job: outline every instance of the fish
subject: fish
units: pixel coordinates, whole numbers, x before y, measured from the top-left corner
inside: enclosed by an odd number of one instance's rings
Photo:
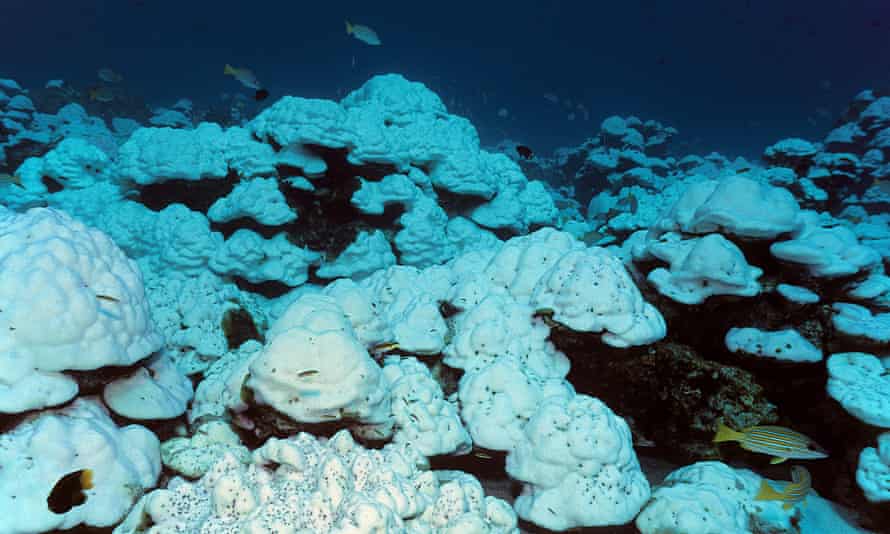
[[[97,299],[104,300],[110,302],[118,303],[121,301],[113,296],[101,294],[97,294],[96,297]]]
[[[364,25],[352,24],[347,20],[345,22],[347,35],[351,35],[357,39],[369,45],[378,46],[382,44],[376,32],[371,28]]]
[[[607,235],[597,230],[593,230],[588,232],[587,232],[582,236],[580,240],[584,243],[589,246],[595,245]]]
[[[810,438],[788,428],[779,426],[757,426],[749,427],[740,431],[734,431],[721,422],[712,441],[716,443],[732,441],[738,442],[743,449],[753,452],[767,454],[773,456],[770,463],[775,464],[781,463],[789,459],[818,459],[828,457],[828,453]]]
[[[49,510],[56,514],[62,514],[66,513],[75,507],[83,504],[87,498],[85,491],[93,488],[93,471],[89,469],[82,469],[67,474],[57,481],[47,497],[47,503]]]
[[[250,69],[244,68],[237,68],[233,67],[229,64],[224,65],[224,75],[229,75],[233,77],[246,87],[259,91],[263,89],[263,88],[255,74]]]
[[[782,508],[787,510],[804,501],[812,486],[812,479],[808,470],[801,466],[793,466],[791,470],[792,481],[784,486],[781,492],[776,490],[763,478],[760,489],[753,500],[776,500],[784,502]]]
[[[505,107],[504,109],[503,107],[498,110],[497,115],[502,118],[506,118],[509,116],[509,112]]]
[[[550,102],[555,104],[559,104],[559,97],[556,95],[552,93],[546,93],[543,95],[544,99],[548,100]]]
[[[634,193],[628,193],[626,197],[620,199],[616,206],[622,206],[626,205],[628,210],[630,214],[636,214],[639,207],[639,201]]]
[[[256,101],[261,101],[266,99],[269,95],[270,94],[268,90],[264,89],[260,89],[255,92],[255,97],[254,97]]]
[[[372,347],[370,352],[376,354],[380,354],[392,352],[399,349],[399,342],[385,342],[377,344]]]
[[[123,81],[123,76],[113,70],[109,68],[102,68],[97,71],[97,75],[99,79],[105,82],[110,83],[119,83]]]
[[[300,372],[296,375],[300,378],[305,378],[313,376],[319,373],[319,370],[315,369],[308,369]]]
[[[531,148],[525,145],[516,145],[515,149],[518,155],[522,158],[528,160],[532,159],[535,156]]]
[[[19,187],[24,189],[20,176],[6,173],[0,173],[0,185],[7,184],[15,185]]]
[[[104,103],[109,103],[120,97],[121,93],[115,88],[104,86],[97,87],[94,87],[89,90],[88,94],[91,101],[96,101]]]

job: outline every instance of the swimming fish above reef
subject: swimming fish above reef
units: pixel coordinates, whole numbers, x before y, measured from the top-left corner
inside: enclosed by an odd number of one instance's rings
[[[262,101],[269,96],[269,92],[262,86],[254,73],[250,69],[244,68],[235,68],[228,64],[226,64],[224,68],[224,75],[229,75],[233,77],[246,87],[256,90],[255,91],[254,99],[258,101]]]
[[[82,504],[86,501],[87,496],[84,490],[88,490],[93,488],[93,472],[89,469],[83,469],[66,474],[56,483],[47,498],[47,505],[51,512],[58,514],[65,514],[73,508]]]
[[[10,184],[15,185],[21,188],[25,188],[22,184],[21,179],[18,175],[14,175],[5,173],[0,173],[0,185]]]
[[[810,438],[788,428],[779,426],[756,426],[737,431],[730,429],[721,422],[713,440],[715,443],[731,441],[737,441],[743,449],[753,452],[767,454],[773,456],[770,464],[777,464],[790,459],[817,459],[829,457],[827,452]]]
[[[352,24],[347,20],[345,22],[347,35],[351,35],[357,39],[369,45],[376,46],[381,45],[381,42],[376,32],[372,28],[362,25]]]
[[[515,149],[518,155],[522,158],[528,160],[533,158],[534,154],[531,148],[527,146],[523,145],[516,145]]]
[[[90,100],[105,103],[111,102],[120,97],[122,93],[119,89],[105,86],[98,86],[90,89],[88,93]]]
[[[119,83],[123,81],[123,76],[113,70],[109,68],[102,68],[97,71],[97,75],[99,79],[105,82],[110,83]]]
[[[793,466],[791,471],[792,481],[786,484],[781,492],[775,490],[765,479],[761,481],[761,486],[754,500],[778,500],[784,502],[783,509],[788,510],[798,503],[804,501],[812,486],[812,479],[810,473],[803,466]]]

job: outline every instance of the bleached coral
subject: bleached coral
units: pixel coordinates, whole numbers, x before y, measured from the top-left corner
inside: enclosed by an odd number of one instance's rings
[[[426,457],[447,454],[462,454],[468,452],[472,445],[469,435],[462,424],[456,403],[450,402],[444,398],[441,386],[435,380],[427,367],[415,359],[393,357],[388,359],[383,368],[383,373],[389,384],[393,420],[395,427],[392,443],[408,443]]]
[[[193,395],[193,389],[191,381],[179,371],[168,354],[161,353],[131,374],[108,383],[103,389],[102,397],[107,406],[115,413],[133,420],[153,420],[172,419],[183,415]]]
[[[240,531],[309,531],[320,534],[350,532],[354,533],[425,534],[436,532],[472,532],[500,534],[517,534],[515,517],[506,510],[506,504],[484,496],[479,485],[466,479],[440,484],[432,472],[423,470],[426,461],[408,446],[387,445],[380,451],[366,450],[355,443],[347,431],[341,431],[325,442],[303,432],[286,440],[272,438],[254,452],[252,462],[246,466],[228,454],[195,483],[176,478],[164,489],[153,492],[143,498],[116,532],[122,534],[136,533],[144,517],[149,518],[155,528],[213,532],[234,528]]]
[[[477,371],[501,357],[514,357],[529,371],[542,378],[564,378],[568,373],[570,364],[568,358],[548,340],[550,329],[540,320],[533,317],[535,311],[532,306],[516,302],[506,296],[488,295],[477,305],[459,314],[454,323],[455,333],[444,350],[444,364],[468,371]]]
[[[649,272],[648,279],[660,293],[678,302],[686,304],[700,304],[710,296],[721,295],[754,296],[760,292],[759,278],[763,271],[759,268],[748,264],[742,251],[734,244],[719,234],[709,234],[704,237],[684,240],[675,234],[666,234],[661,236],[660,240],[647,243],[647,253],[670,263],[670,269],[659,267]]]
[[[371,232],[360,231],[353,242],[333,261],[322,264],[316,272],[317,276],[324,278],[348,277],[358,279],[369,275],[374,272],[396,264],[396,258],[392,251],[392,247],[381,230],[375,230]]]
[[[800,362],[817,362],[822,360],[822,351],[794,329],[786,329],[774,331],[765,331],[754,328],[730,328],[725,337],[725,344],[728,350],[757,356],[785,361]]]
[[[145,428],[137,425],[118,427],[96,400],[81,398],[63,409],[47,411],[31,417],[9,432],[0,435],[0,513],[3,517],[2,532],[44,532],[56,529],[66,530],[80,526],[109,527],[120,521],[143,491],[155,485],[161,470],[159,443],[154,434]],[[63,513],[54,513],[48,509],[47,497],[55,484],[64,476],[82,469],[91,469],[93,485],[84,503]]]
[[[297,213],[288,205],[284,196],[279,189],[277,180],[273,178],[254,178],[238,183],[230,194],[218,200],[210,207],[207,215],[210,220],[216,222],[226,222],[243,217],[251,218],[263,225],[276,226],[297,220]]]
[[[366,349],[358,340],[348,319],[336,304],[309,295],[295,301],[270,329],[267,344],[260,355],[250,363],[250,375],[245,385],[253,391],[256,402],[269,406],[296,421],[305,422],[326,422],[345,418],[370,423],[384,423],[389,415],[389,400],[386,381],[379,366],[372,360]]]
[[[691,184],[672,207],[669,213],[656,224],[660,231],[679,231],[698,234],[721,232],[743,237],[760,238],[772,238],[794,230],[798,224],[799,206],[791,193],[784,189],[766,185],[742,176],[734,176],[718,181],[706,181]]]
[[[78,394],[77,382],[61,372],[67,370],[93,370],[112,365],[126,366],[145,358],[161,347],[162,339],[151,320],[139,269],[105,234],[87,226],[56,210],[36,208],[23,214],[7,213],[0,217],[0,310],[0,412],[13,413],[64,403]]]
[[[293,244],[283,232],[270,239],[265,239],[255,232],[241,228],[231,235],[214,254],[209,264],[211,269],[219,274],[240,276],[251,282],[257,283],[269,281],[278,281],[293,287],[303,284],[308,278],[308,267],[320,260],[320,254]]]
[[[871,354],[859,353],[839,353],[831,356],[827,363],[829,376],[827,386],[827,392],[833,398],[849,413],[865,423],[883,428],[890,428],[890,361],[884,362]]]
[[[524,483],[523,491],[513,504],[519,516],[540,526],[554,530],[564,530],[576,527],[618,525],[632,521],[649,497],[650,489],[633,449],[630,430],[626,423],[599,400],[585,395],[578,395],[568,400],[551,398],[542,402],[522,431],[522,437],[507,456],[506,471],[512,477]]]
[[[465,372],[459,383],[459,397],[461,405],[461,416],[472,437],[474,445],[488,449],[510,451],[524,438],[523,430],[541,403],[551,398],[568,399],[574,395],[574,388],[562,378],[543,378],[533,374],[513,357],[502,357],[479,369]]]
[[[238,172],[242,177],[250,177],[275,174],[276,157],[271,147],[252,139],[249,132],[237,127],[225,130],[215,123],[202,123],[196,129],[142,128],[134,132],[127,142],[120,147],[115,169],[120,178],[131,180],[139,184],[149,184],[179,179],[184,180],[218,179],[227,176],[230,170]]]
[[[890,501],[890,432],[886,432],[877,437],[877,447],[865,447],[860,454],[856,474],[856,481],[866,497],[870,502],[881,503]]]

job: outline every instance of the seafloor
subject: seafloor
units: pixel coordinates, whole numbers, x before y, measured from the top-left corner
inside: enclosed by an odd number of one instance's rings
[[[0,534],[63,530],[122,533],[513,533],[517,532],[768,533],[890,532],[890,93],[864,89],[822,139],[776,139],[756,162],[730,154],[682,154],[673,144],[681,133],[668,125],[635,117],[604,116],[585,142],[544,155],[509,139],[485,148],[471,122],[449,111],[438,96],[422,84],[392,74],[374,77],[338,101],[285,96],[259,108],[241,97],[210,108],[184,100],[156,110],[122,97],[99,102],[58,80],[30,90],[9,79],[0,85]],[[728,442],[712,441],[721,424],[736,432]],[[773,426],[771,442],[756,441],[763,425]]]

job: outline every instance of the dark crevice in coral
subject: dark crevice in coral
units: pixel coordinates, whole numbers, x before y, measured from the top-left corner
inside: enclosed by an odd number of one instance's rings
[[[265,225],[249,217],[241,217],[228,221],[219,223],[217,222],[211,222],[211,230],[220,232],[226,240],[238,230],[243,229],[253,231],[266,239],[270,239],[282,232],[288,231],[290,227],[288,224],[273,226]]]
[[[159,353],[153,353],[138,361],[130,365],[124,366],[105,366],[95,370],[67,370],[62,372],[77,381],[79,390],[79,396],[92,395],[100,395],[107,384],[115,380],[128,376],[132,374],[152,360]]]
[[[235,350],[248,340],[256,340],[260,342],[264,341],[252,317],[248,311],[242,308],[235,308],[227,310],[223,315],[221,327],[226,338],[229,350]]]
[[[231,193],[240,178],[236,173],[230,172],[225,178],[219,179],[185,180],[179,179],[163,181],[143,186],[137,190],[135,200],[143,204],[153,211],[160,211],[174,203],[182,203],[192,210],[206,213],[215,201]]]
[[[64,186],[60,183],[54,179],[48,176],[42,176],[41,179],[42,184],[45,186],[49,194],[57,193],[63,190]]]
[[[404,208],[400,205],[388,205],[383,215],[377,216],[368,216],[361,213],[352,206],[351,201],[353,194],[360,186],[359,176],[371,180],[378,180],[397,171],[392,165],[372,164],[357,166],[347,162],[348,151],[310,145],[311,150],[324,159],[327,169],[324,176],[311,180],[316,190],[306,191],[295,188],[282,181],[278,184],[287,202],[298,214],[298,219],[286,226],[289,240],[296,245],[323,253],[328,260],[334,259],[349,245],[353,242],[360,231],[389,226],[403,213]]]
[[[507,476],[504,471],[504,466],[507,453],[502,451],[498,451],[475,447],[471,453],[462,455],[435,456],[429,458],[430,470],[453,470],[473,473],[475,477],[503,479]]]
[[[449,216],[460,215],[468,217],[470,212],[476,208],[489,202],[492,199],[475,195],[456,193],[434,185],[434,191],[436,195],[438,203]]]
[[[279,297],[294,289],[281,281],[251,282],[239,276],[232,276],[231,279],[240,290],[257,294],[270,299]]]

